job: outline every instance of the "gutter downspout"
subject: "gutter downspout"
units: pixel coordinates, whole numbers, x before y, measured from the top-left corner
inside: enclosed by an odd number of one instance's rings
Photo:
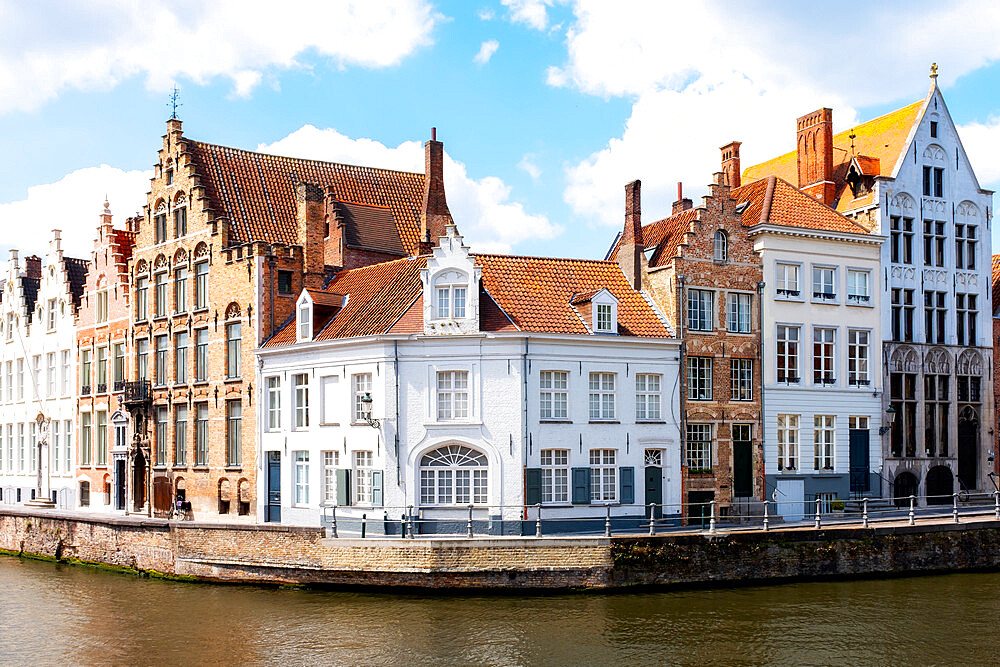
[[[765,396],[764,386],[765,382],[764,356],[763,346],[764,342],[763,331],[763,311],[764,307],[763,292],[766,283],[762,280],[757,283],[758,303],[758,332],[759,340],[758,349],[759,371],[761,379],[760,392],[760,433],[761,467],[760,473],[761,487],[761,499],[766,502],[766,477],[765,472],[766,464],[764,452],[766,451],[765,446]]]
[[[522,357],[522,419],[523,427],[521,451],[522,465],[522,504],[526,502],[526,474],[527,458],[528,424],[527,415],[528,417],[528,369],[529,337],[525,334],[524,345],[524,351]],[[522,516],[523,520],[527,520],[527,505],[523,504],[522,511]]]
[[[274,293],[275,283],[274,269],[276,264],[276,258],[271,248],[266,256],[268,265],[269,301],[270,324],[268,338],[274,335],[275,331],[275,316],[274,311],[275,297]]]
[[[399,459],[399,399],[398,340],[394,340],[394,359],[395,393],[395,411],[394,434],[394,442],[397,467],[397,486],[402,486],[402,466]]]
[[[683,273],[677,276],[675,315],[680,344],[679,351],[679,366],[680,390],[679,394],[680,410],[679,436],[681,460],[680,472],[681,476],[681,489],[682,525],[688,509],[686,499],[687,466],[686,455],[686,365],[685,324],[682,316],[683,308],[684,285],[686,277]]]

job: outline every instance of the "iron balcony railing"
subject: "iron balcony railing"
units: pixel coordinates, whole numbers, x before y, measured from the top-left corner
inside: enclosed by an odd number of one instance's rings
[[[150,380],[138,380],[140,381],[124,382],[124,402],[127,404],[140,404],[147,403],[152,401],[152,394]]]

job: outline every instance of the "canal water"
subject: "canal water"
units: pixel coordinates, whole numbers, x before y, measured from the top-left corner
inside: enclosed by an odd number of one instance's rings
[[[288,590],[165,582],[88,568],[0,557],[0,664],[382,664],[626,665],[641,664],[830,664],[986,665],[1000,662],[996,630],[1000,621],[1000,574],[960,574],[875,581],[807,583],[704,591],[510,596],[405,594]]]

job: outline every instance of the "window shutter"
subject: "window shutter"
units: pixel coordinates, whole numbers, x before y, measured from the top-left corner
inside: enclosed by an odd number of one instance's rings
[[[540,468],[527,468],[525,471],[525,501],[526,505],[535,505],[541,502],[541,474],[542,472]]]
[[[572,468],[572,481],[573,487],[572,504],[589,504],[591,492],[590,487],[590,468]]]
[[[620,502],[623,504],[631,504],[635,502],[634,485],[634,467],[619,467],[620,493]]]
[[[383,505],[383,471],[375,470],[372,473],[372,505],[375,507],[379,507]]]
[[[351,504],[350,499],[352,496],[350,486],[350,469],[336,469],[337,493],[337,504],[340,506],[346,506]]]

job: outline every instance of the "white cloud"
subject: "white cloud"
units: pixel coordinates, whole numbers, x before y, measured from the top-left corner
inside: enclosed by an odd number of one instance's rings
[[[434,26],[441,20],[426,0],[347,0],[335,3],[318,0],[289,0],[278,4],[269,0],[221,0],[217,2],[150,0],[140,3],[119,0],[94,0],[84,3],[67,3],[56,9],[45,3],[22,3],[15,0],[0,0],[0,111],[31,110],[68,88],[108,90],[127,77],[144,74],[149,89],[165,91],[178,79],[189,79],[200,85],[218,77],[232,79],[235,94],[245,96],[272,70],[300,67],[317,56],[331,59],[340,66],[384,67],[394,65],[420,47],[429,44]]]
[[[1000,184],[1000,162],[996,160],[996,155],[1000,154],[1000,117],[994,116],[985,123],[973,122],[957,128],[970,162],[982,187],[988,187],[992,184]]]
[[[480,49],[473,59],[476,64],[483,65],[488,63],[499,47],[499,41],[492,39],[487,41],[482,42]]]
[[[540,168],[535,162],[536,156],[532,153],[526,153],[518,164],[517,166],[528,174],[533,180],[537,181],[542,173]]]
[[[508,8],[512,22],[525,24],[536,30],[545,30],[549,20],[547,9],[553,4],[553,0],[502,0],[502,4]]]
[[[123,227],[125,219],[142,210],[152,171],[126,171],[105,165],[80,169],[68,174],[57,182],[30,187],[24,200],[0,204],[0,229],[4,230],[0,246],[5,251],[16,247],[23,254],[44,254],[53,229],[61,229],[65,255],[89,258],[106,194],[115,218],[116,227]]]
[[[485,21],[492,21],[495,17],[495,13],[493,9],[489,7],[481,7],[477,12],[477,16],[480,20]]]
[[[475,251],[508,252],[518,243],[555,237],[561,230],[543,215],[528,213],[522,204],[511,199],[511,188],[500,179],[491,175],[477,180],[469,176],[464,164],[453,159],[446,152],[444,167],[445,182],[449,207],[458,227]],[[332,129],[321,129],[308,125],[271,144],[260,144],[256,150],[274,154],[400,170],[422,172],[424,168],[424,148],[418,141],[407,141],[393,148],[367,138],[352,139]]]

